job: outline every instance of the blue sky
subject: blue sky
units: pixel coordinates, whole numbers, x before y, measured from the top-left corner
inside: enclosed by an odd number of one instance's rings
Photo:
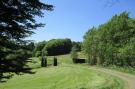
[[[69,38],[72,40],[77,41],[81,41],[83,40],[83,36],[88,29],[94,26],[98,27],[98,25],[102,24],[108,21],[113,15],[118,14],[124,11],[125,11],[129,12],[131,17],[135,17],[135,0],[118,0],[118,1],[118,2],[113,5],[108,4],[111,0],[41,0],[43,2],[54,5],[54,11],[50,12],[46,11],[44,11],[44,18],[38,18],[36,17],[37,22],[41,22],[46,24],[46,26],[42,28],[39,28],[34,32],[37,33],[26,39],[34,40],[37,42],[45,40],[49,40],[55,38]],[[117,0],[112,0],[113,1],[117,1]]]

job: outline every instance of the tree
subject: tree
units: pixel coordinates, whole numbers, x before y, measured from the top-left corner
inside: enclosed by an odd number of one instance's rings
[[[47,67],[47,57],[44,57],[44,66]]]
[[[47,67],[47,58],[45,57],[41,57],[41,67]]]
[[[44,48],[43,48],[42,52],[46,53],[50,56],[54,56],[59,55],[70,53],[72,45],[72,43],[70,39],[53,39],[49,41],[48,41]]]
[[[72,43],[72,47],[75,46],[76,46],[77,50],[77,51],[81,51],[82,47],[82,42],[77,42],[73,41]]]
[[[42,56],[42,51],[45,46],[47,43],[46,41],[44,41],[36,43],[33,54],[33,56],[37,57]],[[36,55],[39,51],[40,53],[38,56]]]
[[[40,57],[42,53],[41,51],[38,51],[35,53],[35,57]]]
[[[134,47],[135,43],[134,44],[135,34],[135,20],[134,18],[130,18],[128,13],[126,12],[124,12],[118,15],[113,16],[107,23],[100,25],[97,29],[93,28],[89,30],[88,31],[85,35],[84,38],[83,45],[83,49],[89,60],[89,63],[92,64],[97,64],[106,66],[113,65],[125,67],[130,66],[135,67],[135,54],[134,56],[135,51]]]
[[[48,55],[47,50],[46,51],[45,46],[42,50],[42,55],[43,57]]]
[[[57,57],[54,57],[54,66],[57,66]]]
[[[25,47],[29,50],[33,52],[35,47],[34,42],[30,42],[25,45],[23,46]]]
[[[41,57],[41,67],[44,67],[44,59],[45,58]]]
[[[84,45],[83,43],[84,50],[85,54],[86,53],[88,60],[89,64],[93,65],[96,64],[97,59],[97,55],[98,45],[97,47],[98,43],[98,38],[97,29],[94,27],[88,31],[84,37]]]
[[[22,46],[22,45],[27,42],[23,39],[33,34],[34,33],[33,30],[44,25],[45,24],[39,23],[37,23],[34,17],[36,16],[43,17],[43,10],[47,10],[51,11],[53,10],[53,6],[51,5],[45,4],[41,2],[38,0],[0,0],[0,79],[7,78],[9,78],[10,77],[5,75],[4,77],[4,73],[10,73],[12,72],[17,74],[24,73],[30,73],[31,68],[29,68],[26,64],[28,61],[27,51],[23,51],[25,50]],[[12,56],[11,60],[7,59],[11,57],[8,56]]]

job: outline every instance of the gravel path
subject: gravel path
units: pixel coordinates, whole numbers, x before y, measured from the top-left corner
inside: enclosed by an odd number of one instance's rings
[[[89,67],[92,69],[103,72],[107,73],[113,76],[119,77],[120,78],[124,81],[126,85],[125,84],[125,89],[135,89],[135,76],[133,75],[128,74],[126,73],[120,72],[113,70],[107,69],[96,67]]]

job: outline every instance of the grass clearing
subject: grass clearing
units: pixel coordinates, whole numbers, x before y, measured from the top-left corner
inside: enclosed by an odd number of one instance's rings
[[[59,66],[55,67],[51,66],[47,68],[40,68],[40,62],[38,61],[34,64],[32,64],[30,65],[37,69],[32,69],[37,72],[34,74],[26,74],[19,76],[15,76],[11,79],[9,80],[5,83],[1,83],[0,85],[0,89],[123,89],[123,84],[121,80],[115,77],[113,77],[104,73],[102,73],[95,71],[91,69],[89,69],[89,67],[84,64],[83,65],[79,64],[73,64],[71,58],[70,60],[70,55],[62,55],[57,57],[58,59]],[[50,58],[50,64],[53,57],[48,57],[48,61]],[[36,60],[36,58],[33,59]]]
[[[128,73],[134,75],[135,75],[135,68],[131,67],[119,67],[115,66],[106,67],[109,69],[116,70],[122,72]]]

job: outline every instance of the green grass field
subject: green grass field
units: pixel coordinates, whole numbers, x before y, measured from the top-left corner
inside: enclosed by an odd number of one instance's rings
[[[112,66],[108,66],[110,67],[105,67],[109,69],[118,71],[130,74],[135,75],[135,68],[131,67],[122,67]]]
[[[37,62],[29,65],[35,69],[32,70],[37,72],[34,74],[26,74],[19,76],[16,75],[5,83],[0,83],[0,89],[123,89],[123,82],[119,79],[115,77],[113,77],[109,75],[92,70],[86,65],[88,64],[73,64],[71,59],[70,56],[71,55],[62,55],[57,57],[58,59],[59,66],[56,67],[50,66],[46,68],[40,68],[40,63],[38,58],[33,58],[33,60]],[[53,57],[48,57],[48,61],[51,65]]]

